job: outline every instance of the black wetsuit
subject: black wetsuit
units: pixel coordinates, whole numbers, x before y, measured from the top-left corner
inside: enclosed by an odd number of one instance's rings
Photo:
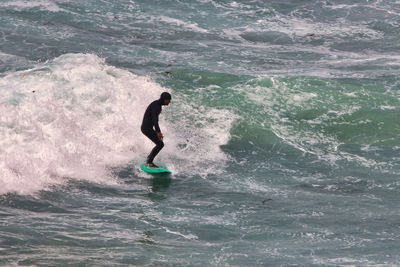
[[[157,133],[161,131],[158,122],[158,117],[161,112],[163,103],[163,99],[158,99],[160,100],[153,101],[147,108],[144,114],[143,121],[141,126],[141,130],[143,134],[156,144],[147,158],[147,163],[152,163],[155,157],[160,151],[164,146],[163,141],[158,138]]]

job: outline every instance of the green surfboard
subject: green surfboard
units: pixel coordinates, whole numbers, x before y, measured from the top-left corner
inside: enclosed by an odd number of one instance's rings
[[[170,173],[172,172],[164,167],[154,168],[146,167],[145,164],[141,164],[140,167],[144,172],[153,174],[162,173]]]

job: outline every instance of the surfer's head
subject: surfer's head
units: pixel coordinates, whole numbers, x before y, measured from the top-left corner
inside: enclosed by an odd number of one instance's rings
[[[163,92],[160,97],[160,102],[161,100],[162,105],[167,105],[169,104],[171,100],[171,96],[170,93],[167,92]]]

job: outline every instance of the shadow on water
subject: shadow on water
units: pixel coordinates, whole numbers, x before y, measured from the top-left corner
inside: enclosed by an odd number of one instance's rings
[[[158,192],[166,190],[170,185],[172,180],[170,174],[154,174],[152,179],[149,180],[149,184],[151,188],[152,192]]]
[[[152,178],[148,180],[148,184],[153,192],[163,191],[164,190],[168,188],[171,183],[171,174],[167,173],[156,173],[154,174],[147,174],[152,176]],[[124,183],[129,184],[133,184],[138,183],[139,179],[139,178],[135,173],[135,168],[128,166],[129,167],[120,168],[116,168],[112,170],[115,176],[122,180],[123,180]]]
[[[145,174],[150,176],[150,179],[143,179],[138,176],[136,170],[133,166],[128,166],[121,168],[114,168],[113,171],[114,175],[120,179],[125,184],[135,189],[136,185],[140,185],[139,188],[145,185],[148,189],[148,192],[143,191],[143,188],[138,190],[135,195],[141,194],[145,194],[150,200],[154,201],[158,201],[166,199],[168,197],[164,193],[167,191],[172,181],[171,174],[167,173]]]
[[[172,180],[170,174],[152,174],[152,178],[148,181],[148,185],[150,190],[147,196],[150,200],[156,202],[164,200],[168,198],[168,196],[166,192],[170,185]]]

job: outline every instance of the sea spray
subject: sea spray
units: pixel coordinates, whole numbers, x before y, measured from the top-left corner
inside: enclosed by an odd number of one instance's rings
[[[8,74],[0,82],[0,87],[4,92],[1,99],[1,144],[2,156],[1,166],[2,186],[1,193],[16,192],[24,194],[47,188],[48,186],[62,183],[66,179],[82,179],[102,183],[117,183],[108,169],[129,162],[138,165],[146,156],[154,144],[140,133],[140,126],[145,108],[166,89],[147,77],[136,76],[128,71],[107,65],[103,59],[91,54],[68,54],[42,64],[33,69]],[[234,116],[225,110],[209,108],[205,108],[195,101],[187,101],[178,94],[173,96],[173,103],[161,113],[161,127],[165,135],[166,147],[157,159],[167,164],[176,172],[193,171],[206,176],[216,165],[208,163],[218,161],[221,167],[226,157],[218,147],[229,140],[229,130]]]
[[[86,179],[95,182],[116,183],[109,176],[106,167],[126,162],[142,155],[146,150],[145,139],[140,132],[142,114],[146,104],[158,97],[163,90],[160,86],[145,77],[139,77],[127,71],[106,65],[103,59],[91,54],[68,54],[33,69],[9,74],[0,81],[0,88],[6,93],[2,95],[1,104],[1,161],[2,193],[13,191],[20,193],[29,193],[59,182],[64,178]]]

